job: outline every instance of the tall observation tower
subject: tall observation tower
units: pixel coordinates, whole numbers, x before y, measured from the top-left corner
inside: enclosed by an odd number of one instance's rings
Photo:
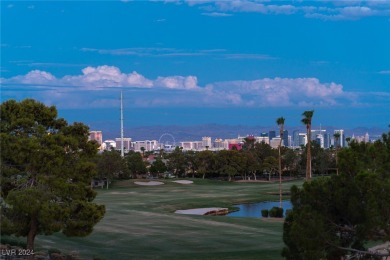
[[[120,115],[121,131],[121,156],[123,159],[124,155],[124,139],[123,141],[124,135],[124,127],[123,110],[123,94],[121,90],[120,101],[121,106],[120,111]]]

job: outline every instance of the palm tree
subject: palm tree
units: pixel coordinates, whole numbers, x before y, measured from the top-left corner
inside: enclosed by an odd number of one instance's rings
[[[338,150],[340,146],[340,143],[339,142],[341,134],[338,132],[337,131],[334,135],[334,139],[336,154],[336,170],[338,176]]]
[[[279,127],[280,133],[280,140],[278,148],[279,158],[278,157],[279,163],[279,186],[280,204],[280,208],[282,208],[282,174],[281,155],[281,144],[283,140],[284,125],[285,119],[284,117],[280,117],[278,118],[277,118],[276,122]]]
[[[310,110],[308,111],[304,111],[302,115],[304,117],[301,121],[305,126],[306,124],[307,134],[307,154],[306,173],[306,180],[310,180],[312,176],[311,159],[311,127],[312,119],[314,112],[314,110]]]

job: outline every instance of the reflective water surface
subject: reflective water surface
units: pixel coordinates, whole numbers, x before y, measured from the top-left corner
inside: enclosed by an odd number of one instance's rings
[[[273,207],[279,207],[280,205],[279,201],[274,201],[272,202],[263,202],[257,203],[243,204],[233,205],[241,209],[238,211],[227,214],[227,216],[240,217],[252,217],[261,218],[261,210],[266,209],[270,210]],[[284,210],[284,215],[288,209],[292,209],[292,205],[290,201],[282,201],[282,206]]]

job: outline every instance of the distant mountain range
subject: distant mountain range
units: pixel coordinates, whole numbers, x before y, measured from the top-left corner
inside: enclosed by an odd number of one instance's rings
[[[176,125],[162,125],[138,127],[133,127],[129,128],[125,127],[124,132],[124,137],[130,137],[134,140],[159,140],[161,136],[163,138],[171,138],[170,135],[172,135],[176,142],[200,140],[205,136],[209,136],[213,139],[218,138],[226,139],[227,138],[235,138],[239,135],[242,136],[253,135],[257,136],[261,133],[273,130],[278,134],[278,126],[255,126],[233,125],[205,124],[201,125],[182,126]],[[354,134],[356,136],[361,136],[367,133],[370,135],[370,138],[378,138],[383,133],[388,131],[389,129],[361,127],[348,129],[346,128],[340,128],[345,130],[345,137],[350,137]],[[105,129],[90,129],[93,130],[102,130],[104,140],[120,137],[120,129],[113,129],[108,127]],[[290,136],[294,130],[299,130],[306,133],[306,129],[303,125],[298,127],[286,127]],[[320,127],[327,130],[332,136],[335,129],[340,129],[339,127],[327,126]],[[319,127],[313,127],[313,129],[319,129]]]

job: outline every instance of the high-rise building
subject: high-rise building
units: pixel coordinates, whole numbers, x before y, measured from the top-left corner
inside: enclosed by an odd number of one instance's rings
[[[124,150],[127,151],[132,150],[131,141],[133,140],[130,138],[123,138],[123,142]],[[116,145],[116,149],[119,150],[121,150],[121,138],[115,138]]]
[[[293,133],[292,140],[292,144],[291,146],[295,147],[299,147],[299,130],[294,130]]]
[[[289,141],[288,131],[286,130],[284,130],[283,133],[283,142],[284,146],[288,147],[290,146]]]
[[[298,145],[296,146],[301,146],[301,145],[305,146],[307,144],[308,140],[307,140],[308,138],[306,133],[299,133],[298,138]]]
[[[345,147],[345,141],[344,130],[342,129],[339,130],[334,130],[334,134],[337,134],[337,132],[340,136],[337,141],[334,137],[334,143],[333,141],[334,147]]]
[[[271,143],[270,142],[270,140],[268,136],[262,136],[258,137],[255,137],[257,143],[261,143],[263,142],[267,144]]]
[[[90,131],[89,134],[89,140],[93,140],[97,141],[99,145],[102,145],[103,141],[102,135],[102,131]]]
[[[269,145],[273,148],[275,149],[279,147],[280,142],[281,138],[279,137],[274,137],[271,141],[270,139]],[[285,146],[283,144],[283,139],[281,145],[281,146]]]
[[[218,150],[218,149],[222,149],[224,148],[224,144],[222,139],[220,138],[218,138],[214,140],[214,148]]]
[[[185,142],[180,142],[180,147],[183,147],[183,150],[201,150],[205,147],[203,147],[203,142],[201,141],[183,141]]]
[[[116,142],[113,140],[105,140],[103,143],[103,149],[108,150],[114,149],[118,148],[116,146]]]
[[[203,147],[207,148],[205,147],[211,148],[212,146],[212,142],[211,137],[202,137],[202,141]]]
[[[144,141],[137,141],[133,142],[134,150],[137,151],[142,151],[143,149],[140,149],[143,147],[146,152],[147,151],[151,151],[159,149],[158,141],[156,140],[146,140]]]
[[[276,137],[276,132],[272,130],[273,131],[269,131],[269,136],[268,134],[269,140],[271,140]]]
[[[319,144],[321,148],[329,148],[328,141],[328,136],[326,132],[327,131],[322,129],[320,130],[311,130],[311,139]]]
[[[260,134],[260,137],[269,137],[268,134],[269,133],[264,132]]]
[[[329,133],[325,133],[324,136],[324,148],[329,148],[330,146],[330,137]]]

